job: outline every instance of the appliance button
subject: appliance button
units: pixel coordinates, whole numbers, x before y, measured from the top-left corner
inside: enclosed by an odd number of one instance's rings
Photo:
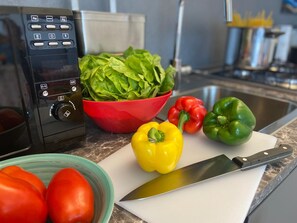
[[[76,86],[72,86],[71,89],[74,93],[77,89],[77,87]]]
[[[48,86],[45,82],[44,84],[40,84],[40,88],[41,90],[45,90],[48,89]]]
[[[31,21],[34,22],[38,22],[39,20],[39,19],[38,15],[31,15]]]
[[[57,101],[59,101],[60,102],[65,100],[65,95],[61,95],[57,97]]]
[[[42,38],[41,33],[33,33],[33,36],[34,40],[41,40]]]
[[[58,42],[49,42],[48,45],[51,46],[58,46]]]
[[[34,42],[33,45],[37,47],[45,46],[44,45],[44,43],[42,42]]]
[[[48,33],[48,38],[51,39],[56,39],[56,34],[54,33]]]
[[[48,91],[43,91],[42,94],[44,97],[48,96],[49,92],[48,94]]]
[[[72,44],[72,42],[70,41],[63,41],[62,44],[64,46],[71,46]]]
[[[60,25],[60,29],[65,30],[69,30],[70,28],[70,26],[68,25]]]
[[[63,22],[67,22],[67,16],[60,16],[60,21]]]
[[[77,80],[73,79],[69,81],[70,85],[76,85],[76,81]]]
[[[39,24],[31,24],[30,28],[31,26],[31,29],[37,30],[35,29],[40,29],[43,27]]]
[[[69,33],[62,33],[62,38],[65,39],[69,39]]]
[[[53,22],[54,20],[54,19],[52,15],[46,15],[46,22]]]
[[[56,29],[56,25],[51,24],[49,25],[44,26],[47,28],[45,29]]]

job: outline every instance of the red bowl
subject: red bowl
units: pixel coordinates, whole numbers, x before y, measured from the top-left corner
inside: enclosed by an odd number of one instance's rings
[[[130,133],[135,131],[143,124],[152,120],[161,110],[171,95],[172,91],[164,95],[151,98],[134,100],[120,101],[97,101],[83,100],[83,105],[84,111],[87,115],[91,119],[102,129],[108,132],[117,133]]]

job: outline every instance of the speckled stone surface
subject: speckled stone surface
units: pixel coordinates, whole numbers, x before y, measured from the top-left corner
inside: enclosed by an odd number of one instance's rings
[[[90,120],[86,117],[86,138],[76,145],[74,149],[64,152],[71,154],[80,156],[88,159],[92,161],[97,163],[110,155],[130,142],[132,134],[118,134],[108,133],[103,131],[99,128]],[[126,223],[144,222],[134,215],[115,204],[111,218],[109,222],[114,223]]]
[[[258,188],[250,208],[250,212],[254,210],[293,170],[297,165],[297,138],[296,134],[297,126],[297,118],[293,119],[288,124],[272,134],[278,138],[278,144],[283,143],[289,144],[294,148],[294,152],[292,156],[284,159],[276,164],[268,165]],[[115,134],[104,132],[94,125],[93,122],[86,118],[86,131],[87,129],[86,137],[81,142],[76,145],[76,148],[66,152],[67,153],[73,154],[84,157],[97,163],[129,143],[133,134]],[[244,84],[218,80],[213,80],[213,83],[228,87],[237,88],[244,91],[252,92],[257,94],[270,96],[297,102],[297,92],[281,92],[273,88],[262,88],[258,85],[250,86]],[[112,223],[121,223],[119,222],[128,223],[138,223],[145,222],[117,205],[115,205],[110,221]]]

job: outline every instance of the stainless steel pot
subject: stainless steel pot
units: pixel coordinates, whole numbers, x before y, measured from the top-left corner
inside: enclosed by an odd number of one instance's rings
[[[242,69],[255,70],[263,70],[268,68],[273,60],[274,55],[278,39],[278,37],[284,33],[277,31],[273,31],[275,30],[259,27],[261,28],[243,28],[242,32],[240,49],[237,63],[237,67]]]
[[[236,27],[228,27],[228,33],[226,49],[225,54],[225,64],[233,66],[237,61],[238,59],[241,42],[242,30],[242,28]]]

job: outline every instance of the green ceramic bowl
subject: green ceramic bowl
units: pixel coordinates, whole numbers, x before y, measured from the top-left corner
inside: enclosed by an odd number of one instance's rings
[[[52,177],[56,172],[62,168],[69,167],[75,168],[83,174],[92,186],[95,196],[95,213],[92,223],[103,223],[108,222],[111,216],[114,205],[114,192],[112,183],[110,178],[104,170],[94,162],[78,156],[65,154],[49,153],[51,154],[40,154],[23,156],[6,160],[0,162],[0,169],[6,166],[12,165],[16,165],[20,166],[28,171],[32,172],[42,179],[45,184],[48,185]]]

